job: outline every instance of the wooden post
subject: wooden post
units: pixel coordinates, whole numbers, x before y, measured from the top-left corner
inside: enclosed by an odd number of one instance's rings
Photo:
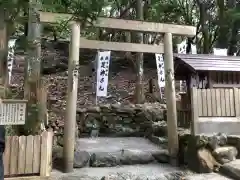
[[[234,99],[235,111],[235,116],[238,117],[240,116],[240,108],[239,93],[239,89],[237,88],[233,88],[234,95]]]
[[[196,87],[192,87],[191,90],[190,97],[191,95],[191,133],[192,135],[196,135],[196,127],[199,115],[198,112],[198,104],[197,89]]]
[[[74,148],[75,140],[75,135],[76,113],[77,99],[78,77],[79,62],[80,34],[80,24],[74,22],[71,26],[71,31],[72,31],[70,43],[68,70],[68,78],[67,101],[66,118],[64,124],[64,145],[63,150],[64,164],[65,169],[64,170],[66,173],[74,171],[73,170]]]
[[[208,87],[206,88],[213,88],[213,78],[212,80],[213,76],[213,72],[211,71],[209,71],[208,76]]]
[[[52,152],[53,136],[53,132],[51,131],[44,131],[41,135],[41,149],[40,166],[40,176],[43,177],[49,177],[51,173],[52,167]]]
[[[164,36],[164,61],[165,77],[166,81],[165,82],[165,95],[167,107],[167,118],[168,138],[168,146],[170,157],[171,164],[176,165],[177,163],[177,159],[179,147],[178,137],[177,122],[176,98],[174,72],[173,49],[172,44],[172,34],[170,33],[165,33]]]

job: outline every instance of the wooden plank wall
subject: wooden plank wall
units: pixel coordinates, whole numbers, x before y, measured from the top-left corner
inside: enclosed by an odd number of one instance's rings
[[[4,173],[5,177],[23,176],[28,175],[37,175],[46,176],[50,174],[51,169],[50,164],[51,166],[52,144],[52,139],[53,133],[50,131],[45,131],[41,135],[31,136],[33,135],[27,136],[10,136],[6,137],[6,146],[4,154]]]
[[[191,110],[189,109],[179,109],[178,108],[177,113],[178,127],[186,128],[190,128],[191,116]]]
[[[198,103],[198,115],[201,117],[236,117],[235,101],[239,101],[240,100],[235,98],[236,94],[233,92],[235,92],[233,88],[209,89],[196,89],[194,88],[195,91],[197,91],[197,95],[196,99]],[[237,92],[239,95],[239,91],[237,88]]]
[[[191,107],[191,108],[183,106],[182,107],[177,109],[177,115],[178,125],[179,127],[188,128],[190,127],[191,122],[196,122],[198,121],[198,117],[239,117],[240,115],[240,89],[236,88],[224,88],[202,89],[198,89],[194,87],[191,93],[192,101],[194,101],[196,105],[195,107]],[[192,102],[191,105],[195,104]]]
[[[213,86],[215,87],[219,86],[218,87],[222,86],[223,87],[227,87],[227,85],[232,85],[232,87],[236,85],[237,86],[239,86],[240,82],[240,75],[239,77],[240,73],[238,72],[220,72],[212,71],[211,74],[211,78],[213,82]]]

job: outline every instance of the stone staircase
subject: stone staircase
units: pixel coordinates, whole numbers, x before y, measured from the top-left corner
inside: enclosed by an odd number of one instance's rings
[[[205,174],[196,174],[186,169],[172,166],[168,164],[168,153],[166,144],[156,145],[147,139],[138,137],[118,137],[114,138],[102,137],[96,138],[81,138],[76,141],[74,164],[75,169],[73,173],[65,174],[55,168],[50,179],[57,180],[128,180],[179,180],[183,179],[194,180],[205,180],[206,178],[210,180],[226,180],[230,179],[215,173]],[[59,169],[56,165],[61,165],[61,159],[55,153],[54,162],[54,166]],[[57,152],[61,155],[61,151]]]
[[[70,174],[64,174],[57,170],[54,170],[52,174],[52,179],[71,180],[79,179],[90,180],[102,180],[106,179],[119,180],[157,180],[180,179],[187,175],[191,175],[192,173],[184,169],[173,167],[168,164],[168,155],[165,143],[161,146],[157,146],[147,139],[138,137],[114,137],[116,138],[101,137],[97,138],[81,138],[76,141],[74,163],[75,171]],[[57,157],[55,160],[55,165],[61,163],[56,161]]]
[[[147,139],[138,137],[118,137],[114,138],[100,137],[98,138],[82,138],[78,139],[76,143],[75,154],[75,166],[78,167],[88,166],[93,167],[112,167],[120,165],[148,164],[157,161],[161,163],[168,163],[168,152],[164,143],[161,147],[154,144]],[[85,162],[85,165],[82,164]]]
[[[186,171],[180,170],[182,169],[172,167],[166,164],[165,164],[149,163],[151,164],[137,165],[124,165],[113,167],[100,167],[96,168],[88,167],[77,169],[72,173],[68,174],[64,174],[60,172],[56,171],[53,171],[52,175],[52,179],[55,180],[110,180],[169,180],[180,179],[183,177],[187,175],[191,175],[191,173]]]

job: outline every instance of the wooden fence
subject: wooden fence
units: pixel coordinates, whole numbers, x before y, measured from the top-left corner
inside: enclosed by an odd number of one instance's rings
[[[6,146],[4,154],[4,174],[6,179],[15,177],[15,179],[22,178],[25,176],[30,176],[30,179],[37,179],[37,177],[42,178],[50,176],[51,168],[52,146],[53,132],[49,131],[44,131],[41,135],[31,136],[33,135],[27,136],[10,136],[6,137]]]
[[[200,133],[222,132],[224,133],[240,135],[240,130],[238,130],[240,125],[240,90],[237,88],[222,88],[204,89],[200,89],[192,88],[191,93],[191,118],[192,128],[193,132]]]
[[[183,102],[180,107],[179,106],[177,110],[178,120],[178,126],[180,127],[189,128],[191,124],[191,122],[198,122],[200,117],[200,119],[208,118],[208,120],[216,120],[216,118],[232,118],[232,119],[240,116],[240,90],[237,88],[220,88],[206,89],[202,89],[192,88],[191,95],[191,104],[190,101],[183,100]],[[194,121],[191,120],[193,119]]]
[[[197,93],[198,111],[198,115],[201,117],[232,117],[236,116],[235,103],[235,101],[239,101],[236,97],[236,93],[239,94],[238,88],[237,90],[224,88],[220,89],[196,89],[194,90],[198,92]]]

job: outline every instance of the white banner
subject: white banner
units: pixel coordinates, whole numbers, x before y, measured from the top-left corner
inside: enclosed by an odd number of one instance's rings
[[[186,49],[187,51],[187,41],[186,40],[182,41],[179,45],[178,43],[177,46],[178,54],[186,54],[187,53]],[[181,79],[179,83],[180,83],[180,92],[184,91],[183,90],[183,83]]]
[[[8,70],[9,80],[9,84],[11,84],[11,80],[12,74],[13,64],[15,53],[16,39],[10,39],[8,42],[8,55],[7,59],[8,63],[7,61]]]
[[[191,48],[191,54],[197,54],[197,49],[196,45],[193,45],[192,43]]]
[[[157,70],[158,78],[158,82],[159,88],[165,87],[165,78],[164,63],[163,54],[155,54],[156,60]]]
[[[186,54],[187,44],[186,40],[182,41],[179,45],[178,43],[177,46],[178,54]]]
[[[227,49],[213,48],[213,51],[214,55],[221,56],[227,56],[227,53],[228,49]]]
[[[178,43],[177,46],[178,54],[186,54],[187,52],[187,41],[186,40],[182,41],[179,45]],[[190,54],[197,54],[197,49],[196,45],[192,44],[191,45],[191,49],[189,53]]]
[[[187,41],[185,40],[183,41],[179,44],[177,44],[178,54],[187,54]],[[191,44],[191,49],[189,53],[190,54],[197,54],[197,49],[196,45]],[[184,84],[182,80],[180,80],[180,92],[183,92],[184,86]]]
[[[109,67],[110,63],[111,51],[104,51],[102,52],[98,52],[98,56],[97,61],[98,59],[97,70],[97,79],[96,96],[99,97],[106,97],[107,95],[108,81]]]

